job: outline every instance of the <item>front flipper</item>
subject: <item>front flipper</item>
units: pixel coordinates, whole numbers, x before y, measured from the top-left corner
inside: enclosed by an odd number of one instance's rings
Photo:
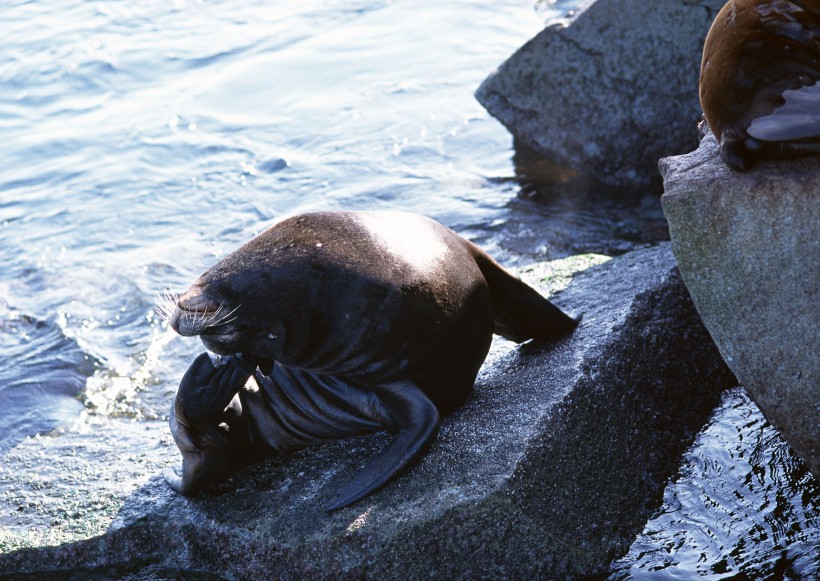
[[[245,384],[253,372],[253,368],[248,362],[248,358],[242,354],[230,356],[215,356],[208,353],[202,353],[194,361],[184,375],[180,383],[175,401],[175,409],[181,420],[194,426],[215,425],[215,420],[220,417],[233,398]]]
[[[396,436],[378,456],[370,460],[354,479],[342,488],[326,510],[333,510],[349,505],[379,488],[410,465],[416,459],[427,450],[435,439],[439,430],[440,418],[436,407],[415,383],[406,380],[374,387],[373,391],[379,400],[387,429]]]
[[[180,421],[176,414],[175,406],[172,405],[170,423],[172,435],[182,456],[181,471],[170,467],[164,471],[165,480],[174,491],[187,496],[193,494],[202,488],[225,479],[238,466],[237,458],[226,423],[215,424],[193,429]],[[228,419],[229,413],[225,412],[224,417]]]
[[[816,143],[820,136],[820,83],[791,90],[787,90],[782,93],[783,104],[767,115],[755,118],[751,123],[747,131],[750,136],[758,140],[766,142],[797,142],[804,140]]]
[[[200,488],[223,479],[235,468],[238,455],[229,424],[242,413],[237,394],[252,373],[252,366],[243,355],[219,357],[204,353],[197,357],[183,376],[171,410],[169,424],[172,436],[182,456],[182,472],[171,469],[166,470],[165,479],[174,490],[185,495],[193,494]]]

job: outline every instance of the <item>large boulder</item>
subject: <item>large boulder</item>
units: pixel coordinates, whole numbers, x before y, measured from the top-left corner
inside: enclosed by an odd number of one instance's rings
[[[613,558],[623,553],[660,503],[666,482],[675,472],[683,452],[719,401],[722,387],[735,383],[703,328],[674,264],[669,244],[615,258],[576,277],[555,301],[585,318],[570,338],[554,344],[516,346],[499,339],[478,380],[472,398],[460,410],[444,419],[439,439],[419,463],[371,497],[329,514],[323,508],[338,488],[387,440],[381,435],[357,437],[249,467],[217,489],[190,499],[173,493],[161,479],[155,458],[168,456],[168,448],[150,451],[146,429],[159,441],[160,427],[131,429],[133,443],[92,457],[104,459],[104,466],[83,466],[73,459],[68,489],[37,490],[37,507],[30,511],[25,497],[14,492],[26,486],[20,474],[37,469],[80,437],[77,433],[25,441],[0,462],[0,522],[14,522],[21,536],[59,526],[77,513],[90,512],[89,502],[101,504],[100,513],[118,512],[106,534],[55,547],[36,546],[0,554],[0,573],[39,572],[43,577],[181,578],[184,571],[202,578],[572,578],[604,573]],[[114,490],[108,483],[122,478],[118,456],[126,456],[131,467],[121,472],[144,468],[146,479],[122,500],[106,502]],[[90,435],[99,447],[107,440],[122,443],[127,430],[98,423]],[[63,495],[85,486],[80,496],[67,506],[59,503]],[[146,449],[143,465],[134,465],[134,451]],[[101,480],[97,493],[82,479]],[[550,271],[536,275],[540,281],[551,277]]]
[[[656,160],[662,157],[690,151],[698,143],[693,128],[701,115],[697,87],[703,42],[715,15],[726,0],[600,0],[584,3],[571,21],[549,26],[517,51],[477,89],[476,96],[480,103],[509,129],[518,145],[550,160],[552,167],[545,170],[561,190],[606,186],[629,190],[661,189]],[[550,177],[539,175],[539,182]]]
[[[669,223],[674,252],[688,288],[706,326],[724,358],[764,414],[814,473],[820,477],[820,294],[820,161],[817,157],[786,161],[764,161],[747,173],[732,171],[719,159],[717,141],[709,132],[694,153],[660,160],[665,189],[661,202]]]

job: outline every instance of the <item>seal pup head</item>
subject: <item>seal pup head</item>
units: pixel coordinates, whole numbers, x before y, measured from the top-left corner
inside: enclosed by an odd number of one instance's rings
[[[784,158],[820,154],[820,16],[820,3],[816,0],[730,0],[719,12],[710,29],[705,42],[701,66],[699,96],[706,120],[720,145],[720,155],[724,162],[733,169],[746,170],[759,158]]]

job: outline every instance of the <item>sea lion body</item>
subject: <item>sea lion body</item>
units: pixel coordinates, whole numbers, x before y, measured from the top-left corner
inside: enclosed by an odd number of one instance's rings
[[[322,212],[302,215],[279,222],[207,270],[178,301],[169,324],[182,335],[200,335],[208,350],[223,355],[241,354],[266,394],[277,390],[264,387],[264,382],[297,384],[302,394],[335,392],[336,404],[324,406],[325,411],[342,409],[346,400],[357,401],[363,392],[371,403],[352,406],[357,417],[398,435],[388,448],[345,489],[334,507],[349,503],[383,484],[427,448],[437,433],[440,413],[447,413],[466,399],[489,348],[494,331],[515,341],[556,338],[572,330],[578,323],[522,282],[508,273],[477,246],[429,218],[400,212]],[[303,413],[268,399],[267,409],[293,419]],[[250,414],[263,425],[282,423],[268,415],[263,404]],[[328,433],[344,437],[343,430],[332,425]],[[272,438],[263,448],[273,451],[278,445]],[[211,392],[221,389],[222,380],[211,382]],[[313,435],[304,444],[321,440]],[[307,397],[300,406],[312,405]],[[179,489],[193,490],[189,483]]]
[[[722,159],[733,169],[747,170],[757,158],[793,157],[820,153],[820,15],[820,0],[730,0],[719,12],[709,31],[704,45],[699,86],[700,100],[707,123],[718,140]]]

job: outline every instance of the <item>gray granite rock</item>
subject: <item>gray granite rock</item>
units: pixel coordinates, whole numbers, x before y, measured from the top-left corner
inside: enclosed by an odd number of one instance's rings
[[[763,161],[748,173],[733,172],[720,161],[715,137],[709,132],[697,150],[689,154],[660,160],[666,193],[662,197],[663,208],[669,222],[673,248],[684,279],[705,324],[725,360],[766,417],[778,430],[815,475],[820,476],[820,295],[820,157],[788,161]]]
[[[585,2],[571,21],[547,27],[503,63],[476,91],[478,101],[507,127],[518,143],[551,160],[555,185],[560,189],[608,186],[620,189],[660,189],[656,160],[662,157],[692,150],[698,141],[695,127],[701,115],[697,87],[703,42],[713,19],[726,0],[601,0]],[[549,180],[547,176],[538,176],[539,181]]]
[[[571,311],[584,312],[584,320],[572,337],[554,344],[517,346],[497,340],[468,403],[443,421],[440,437],[421,461],[383,489],[352,506],[328,514],[323,509],[339,484],[344,483],[387,438],[377,435],[349,439],[250,467],[209,492],[191,499],[172,494],[160,477],[156,459],[168,457],[168,446],[149,447],[144,424],[128,450],[113,450],[97,470],[99,478],[119,470],[117,453],[130,456],[144,449],[146,480],[118,503],[104,504],[108,489],[102,486],[95,501],[118,509],[107,533],[56,547],[33,546],[0,554],[0,575],[31,573],[47,579],[96,576],[124,579],[219,578],[575,578],[605,572],[613,557],[623,554],[655,508],[684,451],[718,402],[722,388],[735,383],[705,331],[678,274],[668,243],[616,258],[582,273],[554,300]],[[62,450],[81,435],[66,434],[27,441],[0,462],[0,483],[12,482],[19,474]],[[12,486],[0,491],[0,522],[14,521],[20,531],[26,517],[41,530],[67,518],[61,509],[48,514],[48,499],[42,498],[36,511],[19,513]],[[94,440],[103,447],[107,435],[122,428],[102,422],[92,428]],[[71,489],[81,486],[82,474],[95,473],[74,462]],[[61,489],[45,493],[59,497]]]

